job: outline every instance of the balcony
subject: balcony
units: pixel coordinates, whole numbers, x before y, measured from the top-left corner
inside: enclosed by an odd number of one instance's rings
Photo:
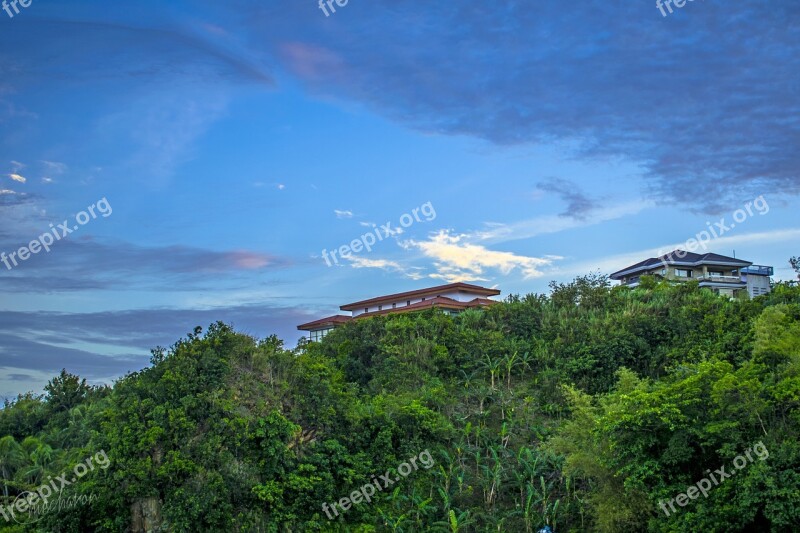
[[[773,267],[769,266],[755,265],[751,265],[751,266],[743,268],[739,271],[744,275],[748,274],[766,276],[771,276],[775,273]]]
[[[736,276],[707,275],[705,276],[701,276],[697,278],[701,283],[704,282],[726,283],[729,284],[742,284],[744,283],[740,277]]]

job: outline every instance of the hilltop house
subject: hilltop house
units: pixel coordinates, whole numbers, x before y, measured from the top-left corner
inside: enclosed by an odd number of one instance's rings
[[[350,315],[335,315],[297,326],[298,330],[309,332],[309,341],[319,341],[334,328],[351,320],[392,313],[411,312],[434,308],[439,308],[452,315],[457,314],[466,309],[487,306],[497,302],[488,298],[499,295],[502,291],[464,283],[453,283],[433,287],[372,298],[340,306],[341,311],[349,311]]]
[[[657,258],[650,258],[613,273],[610,278],[630,287],[635,287],[639,284],[641,276],[648,275],[675,282],[683,282],[693,280],[699,281],[700,287],[708,288],[719,294],[732,297],[745,290],[750,298],[771,292],[770,278],[773,274],[773,267],[754,265],[752,262],[712,253],[700,254],[678,250]]]

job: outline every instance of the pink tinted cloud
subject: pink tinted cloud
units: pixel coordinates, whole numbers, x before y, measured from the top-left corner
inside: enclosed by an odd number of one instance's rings
[[[266,255],[247,251],[234,251],[226,254],[228,259],[233,267],[238,269],[251,270],[259,269],[272,264],[273,262],[272,258]]]
[[[340,56],[326,48],[299,42],[288,42],[281,46],[282,55],[288,63],[288,67],[296,74],[307,81],[317,81],[328,78],[334,78],[344,72],[344,62]]]

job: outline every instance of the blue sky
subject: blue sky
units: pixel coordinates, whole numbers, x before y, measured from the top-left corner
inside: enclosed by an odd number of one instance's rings
[[[459,280],[500,288],[504,293],[546,292],[550,280],[566,281],[593,271],[608,273],[685,242],[724,217],[728,226],[736,210],[759,196],[767,204],[708,245],[711,251],[776,266],[776,279],[791,279],[788,257],[800,253],[797,212],[800,184],[800,4],[790,1],[692,2],[665,18],[651,2],[432,2],[352,0],[326,17],[314,0],[275,2],[120,2],[35,0],[12,18],[0,10],[0,251],[9,254],[104,198],[112,209],[10,270],[0,264],[0,397],[40,389],[62,366],[99,384],[146,365],[151,347],[170,344],[197,326],[221,319],[259,338],[276,332],[292,347],[300,336],[296,324],[338,312],[339,305],[381,294]],[[388,222],[393,232],[373,247],[329,267],[321,256]],[[401,217],[428,202],[436,213],[397,232]]]

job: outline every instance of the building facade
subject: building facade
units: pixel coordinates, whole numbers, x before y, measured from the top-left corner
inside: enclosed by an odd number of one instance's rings
[[[756,265],[748,261],[712,253],[698,254],[681,250],[676,250],[668,254],[655,258],[650,258],[613,273],[610,278],[630,287],[637,287],[641,277],[646,275],[673,282],[698,281],[700,286],[712,290],[716,293],[732,297],[744,292],[751,298],[769,293],[771,289],[770,278],[773,274],[773,267]]]
[[[348,311],[351,315],[335,315],[297,326],[299,331],[309,331],[309,341],[319,341],[334,328],[351,320],[392,313],[411,312],[434,308],[441,309],[450,314],[455,315],[466,309],[483,307],[497,303],[489,297],[499,295],[502,291],[464,283],[452,283],[428,288],[376,297],[340,306],[341,311]]]

